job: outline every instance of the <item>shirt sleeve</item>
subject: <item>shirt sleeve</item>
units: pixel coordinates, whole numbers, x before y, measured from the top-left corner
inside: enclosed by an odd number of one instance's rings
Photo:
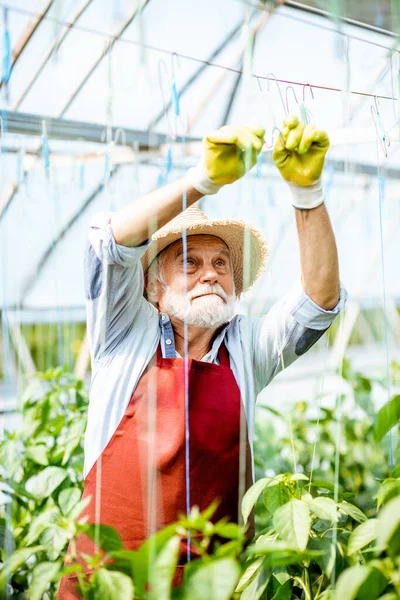
[[[88,242],[85,253],[85,290],[86,298],[88,339],[92,360],[97,361],[111,354],[116,348],[121,340],[139,323],[146,323],[155,311],[154,307],[143,297],[144,276],[140,260],[146,249],[148,244],[137,247],[127,247],[116,244],[110,225],[111,213],[99,213],[92,219],[89,229]]]
[[[252,320],[252,344],[253,364],[257,388],[257,393],[267,386],[278,373],[291,364],[313,346],[330,326],[336,317],[344,307],[347,299],[347,292],[341,285],[340,298],[336,307],[331,310],[325,310],[317,305],[305,292],[299,281],[294,288],[274,305],[267,314]]]

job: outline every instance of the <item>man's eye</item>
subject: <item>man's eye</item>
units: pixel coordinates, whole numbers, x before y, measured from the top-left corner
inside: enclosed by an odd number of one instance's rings
[[[216,263],[217,266],[225,266],[225,262],[222,260],[218,260]]]
[[[195,263],[196,262],[192,259],[187,259],[186,262],[187,265],[194,265]]]

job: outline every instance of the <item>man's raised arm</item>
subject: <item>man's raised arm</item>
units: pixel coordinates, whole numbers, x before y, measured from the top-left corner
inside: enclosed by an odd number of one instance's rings
[[[262,148],[264,131],[261,127],[243,127],[225,126],[204,138],[203,143],[203,154],[199,163],[195,168],[189,169],[187,177],[156,190],[146,195],[113,214],[110,223],[115,240],[119,245],[133,247],[142,245],[148,238],[150,230],[159,229],[179,214],[182,210],[182,197],[186,193],[186,203],[188,207],[197,201],[204,195],[215,194],[223,185],[232,183],[241,177],[256,163],[258,155]]]
[[[300,252],[302,284],[305,292],[318,306],[326,310],[332,310],[338,303],[340,295],[340,288],[338,258],[336,244],[329,216],[324,203],[324,195],[320,181],[326,153],[329,147],[329,140],[326,132],[317,129],[312,125],[299,124],[297,117],[287,116],[281,134],[276,143],[273,154],[274,161],[284,179],[288,182],[292,192],[292,202],[295,209]]]

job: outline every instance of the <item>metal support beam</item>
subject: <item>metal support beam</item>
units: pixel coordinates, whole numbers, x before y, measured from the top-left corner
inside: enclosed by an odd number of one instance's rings
[[[235,26],[225,38],[221,44],[211,53],[207,59],[193,74],[178,92],[179,96],[182,96],[190,87],[202,74],[208,66],[208,63],[212,62],[228,45],[240,32],[242,28],[242,24],[240,21],[239,25]],[[169,111],[172,105],[172,99],[166,105],[165,110],[160,111],[152,120],[148,128],[149,132],[162,120],[165,115],[165,111]]]
[[[104,185],[102,180],[96,187],[93,192],[89,195],[83,204],[62,229],[56,238],[55,237],[42,255],[35,270],[28,279],[25,284],[21,293],[21,298],[25,299],[36,281],[40,273],[43,269],[50,259],[56,247],[64,238],[70,229],[93,202],[102,191]],[[118,173],[122,165],[116,165],[109,175],[109,182]],[[23,302],[21,307],[23,309]]]
[[[226,124],[230,116],[234,102],[240,83],[242,76],[243,61],[241,62],[239,68],[240,73],[237,73],[229,98],[224,114],[222,121],[220,125],[222,126]]]
[[[33,18],[24,31],[12,53],[11,68],[11,74],[16,64],[25,50],[27,46],[33,35],[40,25],[45,18],[51,7],[54,1],[55,0],[49,0],[43,12]],[[0,83],[0,90],[5,82],[1,80]]]
[[[3,111],[3,118],[7,119],[7,132],[41,137],[42,131],[42,124],[44,120],[48,123],[47,134],[49,138],[75,141],[83,137],[85,141],[101,143],[104,130],[104,125],[95,124],[49,117],[41,115],[35,115],[11,111]],[[150,144],[158,147],[166,143],[168,139],[166,135],[145,132],[137,130],[125,129],[125,137],[118,135],[117,145],[139,143],[139,149],[148,149]],[[5,212],[17,195],[19,188],[15,181],[10,180],[5,187],[0,200],[0,222],[4,218]],[[113,139],[115,139],[116,127],[111,127],[110,131]],[[40,150],[38,150],[38,161],[40,156]],[[178,138],[178,142],[183,140]]]
[[[42,134],[42,127],[43,121],[46,121],[47,127],[47,134],[49,138],[76,141],[80,138],[84,138],[84,141],[91,142],[104,143],[104,138],[102,139],[104,132],[104,125],[86,122],[70,120],[61,118],[54,118],[44,115],[40,115],[4,110],[2,112],[3,118],[7,123],[7,133],[12,133],[36,136],[40,137]],[[150,144],[156,146],[167,143],[168,139],[166,135],[153,133],[149,134],[147,131],[143,131],[130,129],[124,129],[125,136],[117,136],[116,145],[131,145],[135,142],[147,148]],[[116,138],[115,134],[118,128],[116,127],[111,127],[110,132],[114,140]],[[182,141],[182,138],[178,138],[177,141]]]
[[[61,45],[65,40],[75,24],[84,13],[93,0],[83,0],[80,6],[69,22],[68,26],[57,41],[52,46],[37,68],[33,72],[32,76],[17,100],[13,105],[13,110],[17,110],[42,72],[47,63],[48,63],[54,52],[58,50]],[[49,7],[51,5],[54,0],[50,0]]]
[[[136,16],[140,14],[148,4],[150,0],[138,0],[136,5],[129,18],[116,34],[111,39],[108,44],[106,49],[102,52],[101,56],[97,58],[80,83],[75,89],[71,95],[67,100],[58,115],[58,117],[62,117],[71,105],[88,80],[95,71],[101,62],[107,55],[111,51],[114,44],[124,33],[128,28],[136,17]]]
[[[212,99],[216,94],[227,77],[232,72],[228,70],[223,70],[209,91],[208,94],[203,97],[197,109],[192,116],[190,121],[189,130],[201,116],[204,110]],[[241,41],[236,44],[232,50],[232,57],[229,62],[228,67],[233,68],[242,60],[243,52],[243,45]],[[256,24],[252,27],[251,34],[254,40],[261,29],[267,22],[272,12],[271,10],[266,12],[258,19]]]

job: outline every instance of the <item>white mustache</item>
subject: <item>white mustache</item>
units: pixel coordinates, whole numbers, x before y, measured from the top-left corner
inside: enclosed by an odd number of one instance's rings
[[[219,295],[217,296],[221,297],[226,303],[228,299],[228,296],[220,285],[218,284],[212,286],[197,286],[192,290],[188,294],[189,300],[199,297],[212,294]]]

